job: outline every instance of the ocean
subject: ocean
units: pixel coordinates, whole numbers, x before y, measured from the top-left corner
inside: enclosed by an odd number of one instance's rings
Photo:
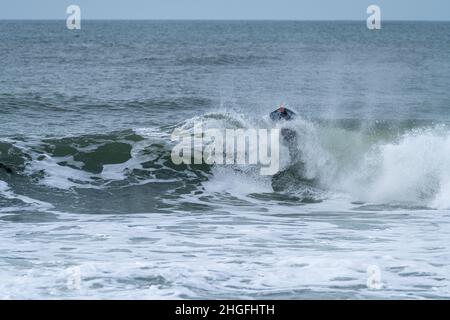
[[[81,30],[68,30],[64,21],[0,21],[0,164],[0,287],[0,299],[401,299],[450,299],[450,22],[383,22],[381,30],[367,30],[365,21],[332,21],[82,21]],[[253,166],[231,165],[175,165],[171,160],[171,133],[177,128],[192,128],[195,121],[202,121],[206,127],[223,129],[273,128],[267,115],[283,102],[299,116],[289,125],[297,133],[300,162],[293,163],[289,153],[282,149],[282,173],[263,177]]]

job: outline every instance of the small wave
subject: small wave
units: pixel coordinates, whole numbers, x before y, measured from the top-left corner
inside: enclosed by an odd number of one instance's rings
[[[31,140],[8,139],[0,142],[0,162],[7,163],[17,171],[16,175],[11,178],[14,183],[14,178],[25,177],[32,182],[52,188],[67,190],[78,188],[103,189],[110,186],[123,187],[151,183],[167,183],[177,181],[190,181],[194,183],[208,170],[207,166],[174,166],[171,161],[171,147],[168,133],[158,128],[140,128],[135,130],[129,130],[101,135],[90,135],[59,138]]]

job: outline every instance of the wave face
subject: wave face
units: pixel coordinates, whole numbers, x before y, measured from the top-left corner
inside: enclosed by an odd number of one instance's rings
[[[91,212],[88,208],[96,202],[94,212],[126,211],[130,213],[157,209],[160,204],[156,199],[165,192],[191,189],[205,179],[209,167],[189,168],[173,165],[170,156],[171,150],[164,135],[150,129],[135,129],[101,135],[90,135],[57,139],[45,139],[32,141],[7,139],[0,144],[2,152],[2,162],[14,171],[13,175],[3,172],[11,187],[26,192],[33,192],[33,187],[44,192],[44,197],[49,202],[54,193],[66,199],[63,203],[73,197],[81,197],[81,204],[76,210]],[[120,199],[127,196],[135,197],[136,205],[124,204],[120,206]],[[51,198],[45,197],[47,193]],[[114,210],[112,206],[117,206]]]
[[[412,129],[402,128],[399,133],[397,128],[391,131],[384,125],[369,126],[360,130],[347,129],[336,126],[332,127],[300,122],[298,132],[301,141],[299,147],[303,166],[303,176],[307,179],[317,181],[317,184],[329,191],[340,191],[348,194],[356,201],[395,204],[403,204],[415,206],[426,206],[436,208],[449,208],[448,195],[450,161],[450,132],[447,126],[436,126]]]
[[[192,131],[195,121],[201,121],[205,128],[232,129],[265,128],[269,129],[273,126],[267,119],[249,120],[245,115],[232,112],[216,112],[186,120],[178,125],[164,128],[141,128],[104,134],[32,140],[5,138],[0,144],[1,162],[14,170],[15,175],[8,175],[9,182],[14,187],[21,188],[23,183],[54,189],[59,192],[87,189],[94,193],[108,192],[112,196],[130,188],[144,191],[150,184],[156,188],[151,194],[160,197],[172,192],[185,194],[201,187],[203,182],[213,179],[215,170],[228,170],[234,174],[240,174],[251,180],[260,180],[262,184],[270,184],[272,192],[296,196],[303,200],[322,201],[332,194],[345,194],[354,201],[390,205],[401,205],[444,209],[450,207],[449,189],[450,165],[450,131],[446,125],[415,127],[407,124],[374,123],[309,121],[300,118],[286,125],[297,133],[298,143],[295,147],[296,158],[291,157],[294,151],[283,145],[281,151],[282,168],[278,174],[271,178],[258,177],[259,171],[251,166],[228,165],[223,168],[215,168],[223,165],[174,165],[170,156],[174,144],[170,139],[171,131],[177,128]],[[154,209],[160,205],[157,200],[152,199]],[[4,169],[2,175],[8,174]]]

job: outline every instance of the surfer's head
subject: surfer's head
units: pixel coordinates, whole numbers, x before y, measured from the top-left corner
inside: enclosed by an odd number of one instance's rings
[[[284,120],[290,120],[294,118],[295,117],[295,113],[291,110],[287,108],[286,108],[284,104],[281,104],[278,108],[270,114],[270,116],[271,120],[275,121]]]

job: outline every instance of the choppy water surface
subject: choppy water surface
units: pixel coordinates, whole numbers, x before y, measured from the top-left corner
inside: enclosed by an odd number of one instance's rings
[[[361,22],[84,22],[82,31],[67,31],[64,22],[2,21],[0,29],[0,162],[13,170],[12,174],[0,167],[0,297],[4,299],[27,298],[284,298],[288,299],[309,298],[450,298],[450,106],[450,23],[385,23],[381,32],[369,32]],[[190,129],[200,119],[208,128],[273,128],[266,114],[284,101],[301,116],[289,125],[300,136],[297,146],[301,161],[294,161],[286,148],[282,148],[282,173],[272,177],[261,176],[254,167],[205,165],[175,166],[171,160],[171,132],[176,128]],[[368,288],[369,270],[380,271],[381,289]]]

